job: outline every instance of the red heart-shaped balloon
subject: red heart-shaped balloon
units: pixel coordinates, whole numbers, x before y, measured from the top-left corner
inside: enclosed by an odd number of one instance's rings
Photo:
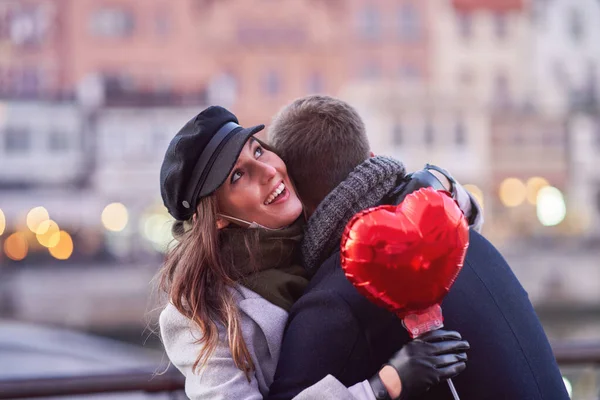
[[[428,187],[409,194],[399,206],[381,206],[365,210],[355,215],[346,226],[341,243],[341,262],[347,277],[359,291],[373,302],[390,310],[402,318],[411,314],[417,314],[441,302],[462,268],[468,245],[468,225],[462,212],[448,192],[438,191]]]

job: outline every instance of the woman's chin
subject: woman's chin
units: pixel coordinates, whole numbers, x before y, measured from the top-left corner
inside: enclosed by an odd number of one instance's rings
[[[285,212],[277,215],[273,215],[272,218],[265,218],[265,223],[261,223],[257,221],[256,222],[265,227],[272,229],[279,229],[284,228],[291,225],[299,218],[302,213],[301,207],[298,211],[294,210],[295,211]]]

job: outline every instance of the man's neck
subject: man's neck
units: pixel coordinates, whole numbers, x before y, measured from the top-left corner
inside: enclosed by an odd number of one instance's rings
[[[367,160],[352,171],[345,180],[329,193],[317,207],[312,210],[307,206],[307,211],[312,211],[307,221],[306,233],[302,245],[302,257],[305,265],[310,271],[318,267],[339,245],[339,241],[343,233],[345,226],[352,216],[362,210],[378,204],[384,196],[395,187],[398,176],[404,176],[406,172],[401,162],[387,157],[374,157]]]

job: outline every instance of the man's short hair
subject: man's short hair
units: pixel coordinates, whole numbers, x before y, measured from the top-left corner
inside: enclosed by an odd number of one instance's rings
[[[332,97],[320,95],[310,95],[296,100],[282,109],[274,118],[268,132],[270,141],[287,166],[288,172],[295,182],[300,197],[307,207],[315,208],[325,197],[331,191],[345,179],[354,168],[369,158],[370,149],[364,124],[356,110],[346,102]]]

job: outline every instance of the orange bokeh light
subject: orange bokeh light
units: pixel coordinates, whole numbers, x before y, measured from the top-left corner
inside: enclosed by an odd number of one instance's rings
[[[4,251],[9,259],[16,261],[24,260],[28,253],[28,243],[26,238],[24,234],[20,232],[16,232],[11,235],[5,240],[4,245]]]
[[[61,260],[66,260],[72,255],[73,251],[73,242],[71,236],[65,231],[61,231],[53,235],[57,237],[52,237],[52,241],[57,240],[57,244],[49,249],[50,254],[55,258]]]

